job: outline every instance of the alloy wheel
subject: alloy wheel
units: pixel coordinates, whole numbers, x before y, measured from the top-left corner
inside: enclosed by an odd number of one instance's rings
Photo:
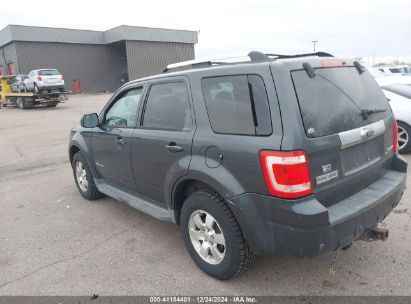
[[[88,183],[86,170],[82,162],[80,161],[79,160],[76,164],[76,176],[77,182],[80,188],[83,192],[87,192],[88,188]]]
[[[215,218],[207,212],[203,210],[196,210],[191,215],[188,223],[189,235],[193,246],[200,257],[209,264],[216,265],[221,263],[225,257],[226,249],[224,234]]]
[[[398,126],[398,140],[399,150],[401,150],[406,146],[407,146],[409,139],[409,134],[408,134],[406,129],[399,125]]]

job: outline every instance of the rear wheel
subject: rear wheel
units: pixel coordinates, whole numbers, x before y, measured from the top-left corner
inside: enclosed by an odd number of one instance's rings
[[[398,143],[399,153],[403,153],[407,152],[411,150],[411,143],[410,139],[411,133],[411,127],[406,124],[402,122],[399,121],[397,122],[398,126]]]
[[[254,256],[250,251],[246,241],[238,224],[233,214],[226,204],[225,200],[214,191],[200,191],[194,193],[187,198],[183,205],[181,213],[181,230],[186,247],[197,266],[209,275],[221,280],[229,279],[237,274],[245,271],[249,266]]]
[[[18,97],[16,100],[16,103],[19,108],[24,110],[25,109],[27,108],[24,100],[22,97]]]
[[[76,184],[78,189],[80,193],[85,199],[90,200],[96,200],[104,195],[100,192],[99,192],[95,183],[91,172],[88,166],[86,161],[81,152],[77,152],[74,156],[72,161],[73,173]]]

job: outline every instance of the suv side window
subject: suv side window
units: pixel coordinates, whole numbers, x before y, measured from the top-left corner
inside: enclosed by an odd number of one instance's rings
[[[125,127],[135,127],[137,120],[137,113],[142,91],[142,87],[137,88],[126,91],[119,97],[105,114],[104,125],[108,126]]]
[[[202,81],[202,87],[211,126],[215,133],[219,133],[245,135],[269,135],[272,131],[271,118],[269,108],[267,95],[263,79],[257,75],[238,75],[234,76],[224,76],[205,78]]]
[[[192,127],[192,123],[189,99],[187,88],[184,82],[178,81],[180,82],[172,82],[157,84],[153,84],[150,88],[144,111],[142,126],[147,128],[168,130],[181,131],[189,131]]]

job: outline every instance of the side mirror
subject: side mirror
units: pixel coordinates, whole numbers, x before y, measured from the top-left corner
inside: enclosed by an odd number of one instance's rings
[[[92,114],[87,114],[83,116],[80,122],[81,126],[85,128],[93,128],[98,126],[99,122],[98,115],[95,113],[90,113]]]

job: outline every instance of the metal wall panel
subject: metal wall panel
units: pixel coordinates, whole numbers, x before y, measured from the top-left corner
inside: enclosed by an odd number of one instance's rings
[[[7,38],[11,39],[8,41],[4,41],[0,40],[0,46],[2,42],[7,43],[11,41],[21,41],[52,42],[73,43],[96,44],[104,44],[104,33],[100,31],[82,30],[69,29],[61,28],[39,27],[28,26],[14,25],[8,25],[4,30],[9,27],[12,36]]]
[[[13,63],[17,73],[19,73],[19,64],[16,50],[16,46],[15,43],[11,43],[0,48],[0,65],[4,74],[10,74],[10,71],[8,71],[7,64],[9,63]]]
[[[121,40],[149,41],[161,42],[165,42],[188,43],[193,44],[198,42],[198,34],[196,31],[180,30],[157,28],[142,27],[130,26],[125,26],[123,25],[104,32],[105,38],[106,43],[109,43]]]
[[[1,30],[0,31],[0,47],[7,44],[12,41],[12,36],[11,27],[12,26],[8,25],[6,27]]]
[[[107,44],[124,40],[138,40],[185,43],[197,43],[198,39],[198,33],[194,31],[154,28],[130,26],[121,26],[105,31],[78,30],[74,29],[59,28],[41,27],[14,25],[9,25],[0,31],[0,46],[10,43],[12,41],[50,42],[89,44]]]
[[[65,80],[66,88],[72,90],[73,79],[80,79],[82,92],[101,92],[105,90],[113,91],[120,86],[120,82],[119,75],[124,69],[126,57],[125,46],[120,44],[111,46],[101,45],[55,43],[23,42],[16,42],[16,48],[19,61],[19,66],[22,73],[28,73],[32,70],[42,68],[57,68],[63,75]]]
[[[170,63],[172,63],[194,59],[194,45],[192,44],[173,43],[161,42],[135,41],[126,41],[127,58],[129,79],[132,80],[152,75],[157,74]]]

